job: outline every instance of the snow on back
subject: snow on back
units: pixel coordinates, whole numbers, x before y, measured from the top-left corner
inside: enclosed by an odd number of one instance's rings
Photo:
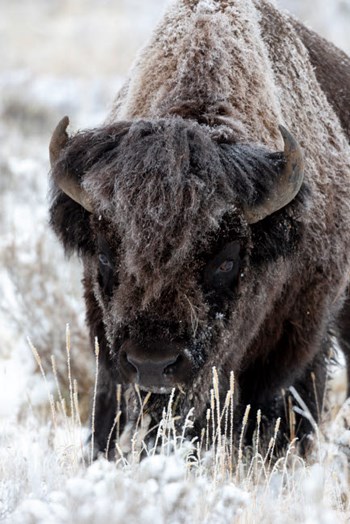
[[[140,54],[132,71],[130,83],[118,98],[117,110],[111,114],[110,120],[137,117],[157,117],[166,115],[173,107],[185,103],[204,113],[226,105],[230,107],[235,119],[243,123],[249,131],[249,136],[267,144],[274,145],[279,134],[276,123],[282,121],[270,63],[260,35],[259,16],[251,0],[239,0],[232,2],[188,2],[180,0],[171,5],[164,19],[156,29],[150,42]]]

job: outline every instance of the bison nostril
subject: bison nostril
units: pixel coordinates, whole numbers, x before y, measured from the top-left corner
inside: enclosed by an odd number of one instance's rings
[[[132,372],[134,373],[138,373],[138,370],[136,366],[133,362],[131,358],[128,356],[126,352],[122,352],[121,356],[127,369]]]
[[[190,365],[186,355],[181,350],[179,343],[169,344],[157,342],[140,344],[139,342],[127,340],[120,349],[119,358],[119,367],[121,379],[128,383],[136,383],[144,389],[153,388],[154,391],[175,386],[186,382],[190,372]]]
[[[176,358],[165,367],[163,371],[163,375],[168,376],[174,375],[177,371],[177,370],[183,359],[182,355],[178,355],[177,358]]]

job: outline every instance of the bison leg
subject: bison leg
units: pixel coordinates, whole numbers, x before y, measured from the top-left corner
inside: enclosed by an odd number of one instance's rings
[[[98,364],[99,370],[97,380],[97,384],[96,397],[93,401],[95,405],[94,414],[91,418],[91,431],[94,436],[94,447],[93,454],[95,459],[99,453],[107,454],[109,457],[114,458],[114,454],[116,430],[113,428],[118,409],[117,402],[117,381],[113,373],[115,369],[110,359],[110,353],[108,344],[105,335],[105,328],[102,319],[102,314],[93,292],[92,293],[93,285],[89,276],[86,276],[84,282],[86,288],[85,297],[87,312],[86,318],[87,322],[90,327],[90,336],[91,346],[94,350],[97,339],[99,348]],[[123,421],[119,419],[119,428]]]
[[[254,434],[256,429],[257,411],[261,410],[260,441],[262,448],[267,448],[269,442],[274,433],[277,419],[281,418],[275,449],[277,455],[284,454],[290,443],[296,438],[296,446],[302,455],[306,454],[313,439],[314,427],[319,421],[322,410],[327,374],[327,358],[329,342],[326,338],[323,343],[324,349],[320,351],[299,377],[287,388],[274,395],[266,395],[266,383],[263,391],[254,390],[254,394],[250,398],[244,399],[238,412],[241,421],[246,404],[251,404],[250,416],[245,431],[246,445],[251,445],[254,441]],[[298,397],[300,397],[307,409],[305,413],[299,413],[300,408],[303,412],[303,407],[298,404]],[[295,390],[296,395],[292,395]]]
[[[94,413],[91,420],[91,430],[94,435],[94,459],[100,453],[106,454],[108,458],[114,458],[114,445],[116,434],[116,426],[115,422],[118,408],[117,403],[117,395],[116,386],[107,370],[102,366],[100,369],[98,379]]]
[[[329,342],[327,338],[324,342],[326,350],[317,354],[312,363],[306,369],[302,376],[293,385],[284,396],[281,424],[280,438],[282,446],[289,442],[294,438],[297,438],[297,447],[302,455],[306,455],[313,442],[314,438],[315,425],[319,423],[322,414],[325,392],[327,377],[327,366],[329,347]],[[299,397],[304,404],[299,404]]]

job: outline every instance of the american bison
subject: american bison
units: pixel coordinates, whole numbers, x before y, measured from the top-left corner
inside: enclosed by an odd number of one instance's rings
[[[305,402],[314,420],[318,419],[324,393],[331,335],[336,333],[343,348],[350,348],[349,305],[345,307],[350,271],[350,60],[344,53],[265,0],[179,0],[171,6],[133,68],[130,77],[117,96],[113,109],[103,126],[67,136],[68,117],[62,119],[53,134],[50,145],[52,193],[51,224],[67,252],[78,252],[83,262],[87,321],[93,342],[96,336],[100,346],[100,366],[95,425],[96,452],[105,450],[116,413],[116,384],[122,386],[122,426],[135,417],[135,383],[143,394],[153,392],[145,408],[155,424],[172,387],[178,392],[177,407],[181,415],[194,406],[195,429],[201,426],[208,405],[213,365],[217,368],[221,395],[226,395],[231,369],[236,377],[236,430],[246,403],[262,412],[264,429],[281,417],[280,445],[291,437],[283,392],[293,385]],[[312,428],[309,419],[296,415],[295,432],[305,451]]]

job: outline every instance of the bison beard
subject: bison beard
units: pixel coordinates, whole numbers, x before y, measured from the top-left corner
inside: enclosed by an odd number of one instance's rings
[[[277,417],[282,417],[279,446],[288,444],[290,436],[287,390],[292,385],[304,400],[314,420],[318,420],[324,394],[331,333],[337,335],[344,350],[349,353],[348,305],[343,307],[350,266],[349,200],[350,182],[349,122],[339,118],[333,111],[349,111],[347,99],[339,96],[333,105],[332,88],[323,72],[317,44],[343,82],[348,82],[350,72],[341,73],[349,59],[265,2],[179,1],[164,20],[133,73],[134,77],[121,91],[109,121],[100,128],[67,136],[68,118],[64,118],[55,129],[50,146],[52,191],[51,224],[67,252],[78,252],[83,260],[85,298],[92,345],[97,336],[100,347],[100,367],[95,423],[96,453],[105,450],[116,413],[116,387],[122,385],[122,427],[137,420],[140,408],[133,384],[140,385],[141,395],[152,392],[146,408],[154,424],[158,423],[169,392],[176,387],[178,413],[184,418],[192,406],[195,410],[195,433],[199,434],[209,401],[212,366],[217,366],[222,400],[229,387],[230,371],[234,371],[237,383],[235,412],[237,433],[246,404],[263,413],[263,429],[269,438]],[[313,428],[306,418],[296,415],[295,433],[305,452]],[[280,126],[285,151],[281,151],[278,127],[281,111],[285,114],[294,135]],[[166,36],[175,25],[179,30],[175,39],[168,41]],[[309,60],[315,60],[320,81],[316,78]],[[247,442],[251,441],[254,424],[248,425]],[[313,44],[310,56],[302,41]],[[247,63],[247,48],[256,61]],[[299,88],[299,76],[305,84]]]

